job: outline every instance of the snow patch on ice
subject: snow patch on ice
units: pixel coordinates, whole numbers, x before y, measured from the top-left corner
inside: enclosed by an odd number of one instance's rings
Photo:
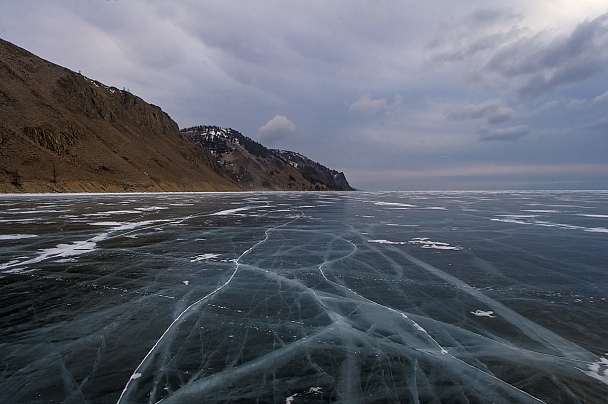
[[[449,244],[444,242],[432,241],[428,238],[422,237],[414,238],[408,242],[410,244],[419,245],[423,248],[428,248],[442,250],[455,250],[455,251],[464,249],[460,246],[452,246]]]
[[[391,245],[400,245],[407,244],[407,242],[397,242],[381,239],[377,239],[379,240],[368,240],[369,243],[388,244]]]
[[[430,239],[418,237],[406,242],[400,241],[391,241],[383,239],[368,240],[369,243],[374,243],[392,245],[401,245],[408,244],[421,245],[422,248],[436,249],[441,250],[461,250],[464,248],[460,246],[452,246],[447,243],[435,241],[431,241]]]
[[[600,227],[596,228],[588,228],[584,231],[592,232],[607,233],[608,233],[608,229],[607,228],[603,228]]]
[[[237,208],[224,210],[213,213],[212,216],[221,216],[232,215],[238,212],[249,210],[253,208],[253,206],[245,206],[247,207],[243,207]]]
[[[589,364],[588,369],[590,370],[585,371],[581,369],[580,370],[587,375],[603,383],[608,385],[608,353],[606,353],[606,357],[600,357],[598,361]]]
[[[372,203],[378,206],[383,206],[400,207],[411,208],[416,207],[416,205],[408,204],[404,203],[390,202],[385,202],[377,201]]]
[[[479,310],[479,309],[470,313],[478,317],[484,317],[495,318],[494,311],[487,311]]]
[[[39,236],[32,234],[0,234],[0,240],[13,240],[29,238],[34,238]]]
[[[14,263],[4,264],[0,265],[0,270],[15,266],[23,266],[43,261],[50,258],[57,258],[62,259],[77,256],[94,251],[97,247],[97,243],[110,238],[113,232],[131,230],[154,223],[160,222],[158,221],[142,221],[138,222],[112,222],[112,227],[105,232],[97,235],[89,239],[76,241],[69,244],[62,243],[50,248],[39,250],[39,254],[31,259]],[[106,225],[111,222],[106,222]]]
[[[555,223],[546,221],[536,220],[532,219],[536,216],[516,215],[496,215],[503,217],[496,218],[492,218],[489,220],[500,222],[517,224],[528,225],[532,225],[570,230],[578,230],[590,232],[608,232],[608,229],[601,227],[593,228],[589,228],[582,226],[573,225],[560,223]]]
[[[94,226],[119,226],[123,225],[124,222],[106,221],[107,222],[102,221],[100,222],[94,222],[88,223],[89,225]]]
[[[142,213],[136,210],[115,210],[113,211],[98,212],[96,213],[84,214],[81,216],[89,217],[93,217],[106,216],[124,214],[131,214]]]
[[[148,207],[141,207],[135,208],[136,211],[140,211],[145,212],[155,211],[159,210],[168,209],[168,207],[162,206],[150,206]]]
[[[286,398],[285,403],[288,404],[292,404],[297,396],[306,396],[317,395],[322,393],[322,387],[310,387],[309,390],[304,393],[296,393]]]
[[[212,259],[220,256],[220,254],[208,253],[204,254],[202,254],[194,257],[189,261],[192,262],[198,262],[200,261]]]

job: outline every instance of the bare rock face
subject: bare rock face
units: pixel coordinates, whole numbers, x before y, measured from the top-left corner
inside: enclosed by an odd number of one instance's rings
[[[180,134],[178,125],[159,107],[149,104],[127,91],[108,86],[42,59],[0,38],[0,192],[111,192],[134,191],[214,191],[241,190],[241,186],[224,174],[211,154],[206,149],[195,147]]]

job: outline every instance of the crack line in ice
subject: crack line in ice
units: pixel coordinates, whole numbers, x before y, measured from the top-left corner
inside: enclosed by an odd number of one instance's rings
[[[356,295],[358,297],[372,304],[383,308],[400,315],[404,318],[409,320],[416,329],[424,333],[440,348],[440,352],[452,358],[460,363],[497,381],[539,402],[543,401],[495,376],[467,363],[451,354],[421,326],[418,323],[411,319],[404,313],[391,307],[389,307],[360,295],[351,289],[338,284],[328,279],[322,267],[331,261],[329,261],[319,265],[319,270],[325,280]],[[462,289],[472,289],[460,280],[424,262],[419,260],[393,246],[396,251],[398,251],[407,259],[419,266],[424,265],[423,269],[425,269],[445,280]],[[477,293],[470,293],[476,296],[481,294],[485,299],[481,299],[494,301],[476,290]],[[575,347],[587,354],[590,353],[575,345]],[[341,258],[345,258],[353,253],[351,253]],[[556,338],[562,338],[554,334],[553,334]],[[505,305],[503,308],[510,311]],[[544,330],[551,334],[549,330]],[[494,302],[498,305],[501,303]],[[566,343],[571,344],[568,340]]]
[[[415,329],[426,334],[429,339],[437,346],[442,354],[449,354],[449,351],[442,346],[422,327],[416,322],[408,317],[407,315],[400,311],[369,299],[355,292],[351,289],[338,284],[328,279],[322,271],[323,277],[329,282],[340,288],[347,290],[361,299],[370,304],[374,305],[390,311],[399,315],[410,322]]]
[[[272,363],[276,366],[291,361],[294,356],[302,355],[302,351],[310,342],[314,338],[319,338],[331,333],[333,330],[325,328],[307,338],[300,339],[276,349],[256,358],[237,366],[227,367],[218,372],[201,379],[189,382],[173,392],[170,398],[174,402],[187,402],[188,396],[193,391],[200,391],[206,389],[210,389],[219,385],[225,384],[227,379],[231,380],[235,380],[254,371],[263,367],[268,362]],[[168,396],[156,402],[159,403],[164,401]]]
[[[329,279],[328,278],[323,270],[324,266],[347,258],[354,254],[357,250],[356,246],[351,240],[341,239],[349,243],[353,246],[353,251],[346,255],[330,261],[323,262],[318,268],[323,278],[328,282],[355,295],[360,299],[373,305],[383,308],[399,315],[411,322],[416,329],[425,333],[432,342],[438,346],[442,354],[448,354],[448,351],[437,342],[427,331],[401,311],[395,309],[381,304],[365,297],[361,295],[349,288],[339,284]],[[313,293],[317,294],[313,290]]]
[[[356,293],[351,289],[338,284],[328,279],[322,268],[327,264],[346,258],[354,253],[357,246],[348,240],[344,240],[349,242],[354,246],[355,250],[343,257],[322,263],[319,267],[320,273],[326,281],[340,288],[348,291],[363,300],[371,304],[385,309],[397,314],[411,322],[412,326],[419,331],[424,333],[440,350],[441,354],[445,355],[470,368],[476,372],[479,372],[488,377],[515,390],[524,395],[538,402],[542,402],[543,401],[526,392],[489,373],[483,371],[483,370],[471,365],[452,355],[433,337],[421,326],[415,321],[409,318],[405,313],[390,307],[381,304]],[[317,294],[312,290],[315,295]]]
[[[200,305],[206,300],[220,291],[231,282],[241,266],[241,259],[250,253],[256,248],[267,241],[271,232],[288,225],[294,222],[305,215],[302,211],[300,214],[291,220],[278,226],[266,229],[264,233],[265,237],[243,252],[236,260],[234,270],[226,282],[223,283],[214,290],[193,303],[183,310],[167,328],[138,365],[123,389],[117,401],[117,404],[123,402],[123,398],[128,392],[132,381],[137,382],[138,377],[133,378],[135,375],[140,374],[147,368],[149,359],[155,351],[156,349],[169,333],[175,329],[175,325],[193,308]]]
[[[527,335],[537,341],[544,341],[557,350],[567,359],[579,361],[579,360],[588,361],[593,358],[592,354],[579,346],[544,328],[524,317],[500,303],[491,298],[457,278],[444,272],[437,268],[425,262],[418,259],[403,251],[399,251],[404,258],[440,278],[448,282],[462,291],[489,305],[496,312],[509,321]]]

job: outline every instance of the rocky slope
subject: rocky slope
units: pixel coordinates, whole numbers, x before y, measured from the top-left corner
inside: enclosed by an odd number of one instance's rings
[[[270,150],[235,131],[211,127],[199,127],[180,132],[177,124],[159,107],[149,104],[127,91],[108,86],[40,58],[0,38],[0,193],[27,192],[231,191],[252,190],[351,190],[342,173],[330,170],[295,153]]]
[[[212,153],[215,157],[218,164],[223,167],[230,176],[247,190],[290,190],[307,191],[311,190],[322,191],[344,191],[353,190],[348,183],[343,173],[332,170],[295,152],[270,149],[232,129],[213,126],[197,126],[181,130],[183,135]]]
[[[180,135],[178,125],[158,107],[147,103],[129,92],[105,85],[42,59],[18,47],[0,39],[0,192],[113,192],[136,191],[217,191],[240,190],[240,186],[224,174],[211,154],[202,148],[196,148]]]

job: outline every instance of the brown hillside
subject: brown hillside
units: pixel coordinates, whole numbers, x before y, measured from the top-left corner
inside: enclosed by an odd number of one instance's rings
[[[161,108],[147,103],[127,91],[107,86],[40,58],[0,38],[0,192],[112,192],[135,191],[217,191],[240,190],[240,186],[224,175],[211,155],[206,149],[195,147],[181,136],[177,125]]]

